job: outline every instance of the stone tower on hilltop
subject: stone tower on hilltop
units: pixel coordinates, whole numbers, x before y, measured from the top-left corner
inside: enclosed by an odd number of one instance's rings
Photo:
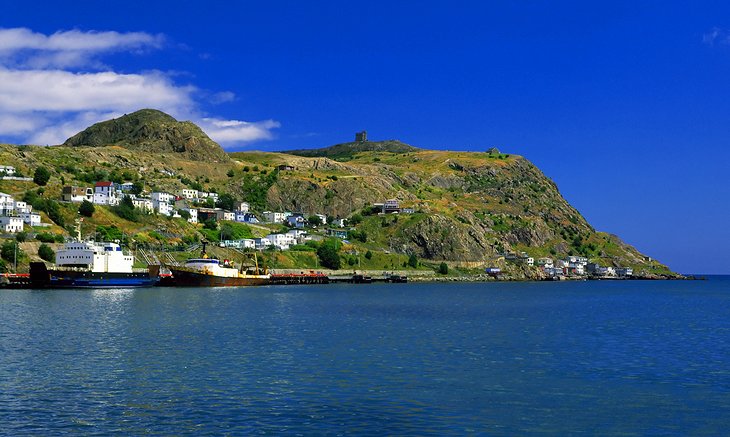
[[[357,132],[355,136],[355,142],[366,142],[367,140],[367,133],[365,130],[361,132]]]

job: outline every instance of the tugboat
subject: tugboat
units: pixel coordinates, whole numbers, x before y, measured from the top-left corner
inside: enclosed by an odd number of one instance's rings
[[[221,261],[217,259],[208,257],[206,250],[207,243],[203,241],[201,257],[189,259],[181,266],[166,266],[171,272],[174,279],[174,284],[178,286],[205,287],[248,286],[267,285],[271,283],[271,277],[268,272],[259,268],[257,258],[253,255],[254,265],[242,265],[238,268],[228,260]]]

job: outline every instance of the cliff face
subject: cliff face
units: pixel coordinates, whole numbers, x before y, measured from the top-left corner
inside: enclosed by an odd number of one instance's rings
[[[206,135],[198,126],[191,122],[180,122],[168,115],[160,111],[149,109],[143,109],[119,118],[97,123],[66,140],[63,145],[75,147],[83,146],[94,147],[113,145],[121,146],[129,149],[153,153],[175,153],[186,159],[198,161],[227,162],[229,158],[223,149]]]

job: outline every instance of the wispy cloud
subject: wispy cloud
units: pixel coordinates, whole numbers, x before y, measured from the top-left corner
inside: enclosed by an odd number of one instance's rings
[[[709,31],[703,34],[703,43],[711,45],[722,44],[730,44],[730,31],[718,27],[714,27]]]
[[[213,93],[200,91],[195,85],[176,83],[180,75],[153,71],[122,73],[101,65],[100,60],[103,55],[120,51],[141,54],[146,51],[163,49],[165,42],[165,36],[139,32],[124,33],[69,30],[46,35],[23,28],[0,29],[0,137],[9,137],[14,140],[34,144],[58,144],[78,131],[93,123],[146,107],[160,109],[180,119],[191,120],[199,124],[211,138],[227,146],[239,146],[250,142],[272,138],[272,129],[279,127],[279,123],[272,120],[253,122],[220,119],[203,114],[200,109],[200,97],[211,103],[221,103],[235,100],[235,94],[229,91]]]

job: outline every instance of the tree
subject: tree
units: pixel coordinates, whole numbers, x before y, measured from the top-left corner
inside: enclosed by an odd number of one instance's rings
[[[132,194],[139,195],[144,191],[144,183],[140,181],[135,181],[132,186],[131,190],[130,191]]]
[[[82,215],[86,217],[92,217],[95,211],[95,207],[93,203],[92,203],[87,200],[83,200],[79,207],[78,212]]]
[[[372,253],[369,249],[365,254],[365,258],[369,260],[372,259],[373,254]]]
[[[443,262],[439,265],[438,272],[438,273],[444,275],[448,274],[449,269],[448,265],[444,262]]]
[[[418,266],[418,259],[416,255],[415,254],[411,254],[408,261],[408,265],[413,268],[417,268]]]
[[[308,217],[307,220],[310,226],[318,226],[322,224],[322,221],[320,217],[316,215],[312,215]]]
[[[234,209],[236,200],[233,196],[227,193],[225,193],[220,195],[217,202],[216,201],[216,206],[225,210],[231,211]]]
[[[232,169],[228,170],[227,175],[230,179],[231,178],[234,176],[234,171],[235,170]]]
[[[191,218],[191,215],[189,211],[187,210],[182,209],[177,211],[179,214],[183,219],[188,220]]]
[[[48,182],[51,176],[50,171],[43,166],[36,168],[33,179],[34,183],[41,186],[45,186]]]
[[[322,266],[328,268],[335,270],[339,269],[341,265],[341,261],[339,254],[340,243],[335,239],[326,239],[316,251]]]
[[[25,232],[20,232],[16,234],[16,241],[20,243],[25,242],[27,239],[27,233]]]
[[[42,244],[41,244],[38,250],[38,256],[42,259],[49,262],[53,262],[55,259],[55,253],[51,247],[44,243]]]
[[[125,195],[122,199],[119,205],[115,206],[112,210],[121,218],[134,222],[138,221],[138,212],[133,203],[131,197]]]
[[[0,246],[0,256],[5,260],[9,262],[13,262],[16,258],[16,249],[17,251],[17,259],[21,259],[24,254],[22,250],[18,247],[18,243],[12,240],[8,240]]]

